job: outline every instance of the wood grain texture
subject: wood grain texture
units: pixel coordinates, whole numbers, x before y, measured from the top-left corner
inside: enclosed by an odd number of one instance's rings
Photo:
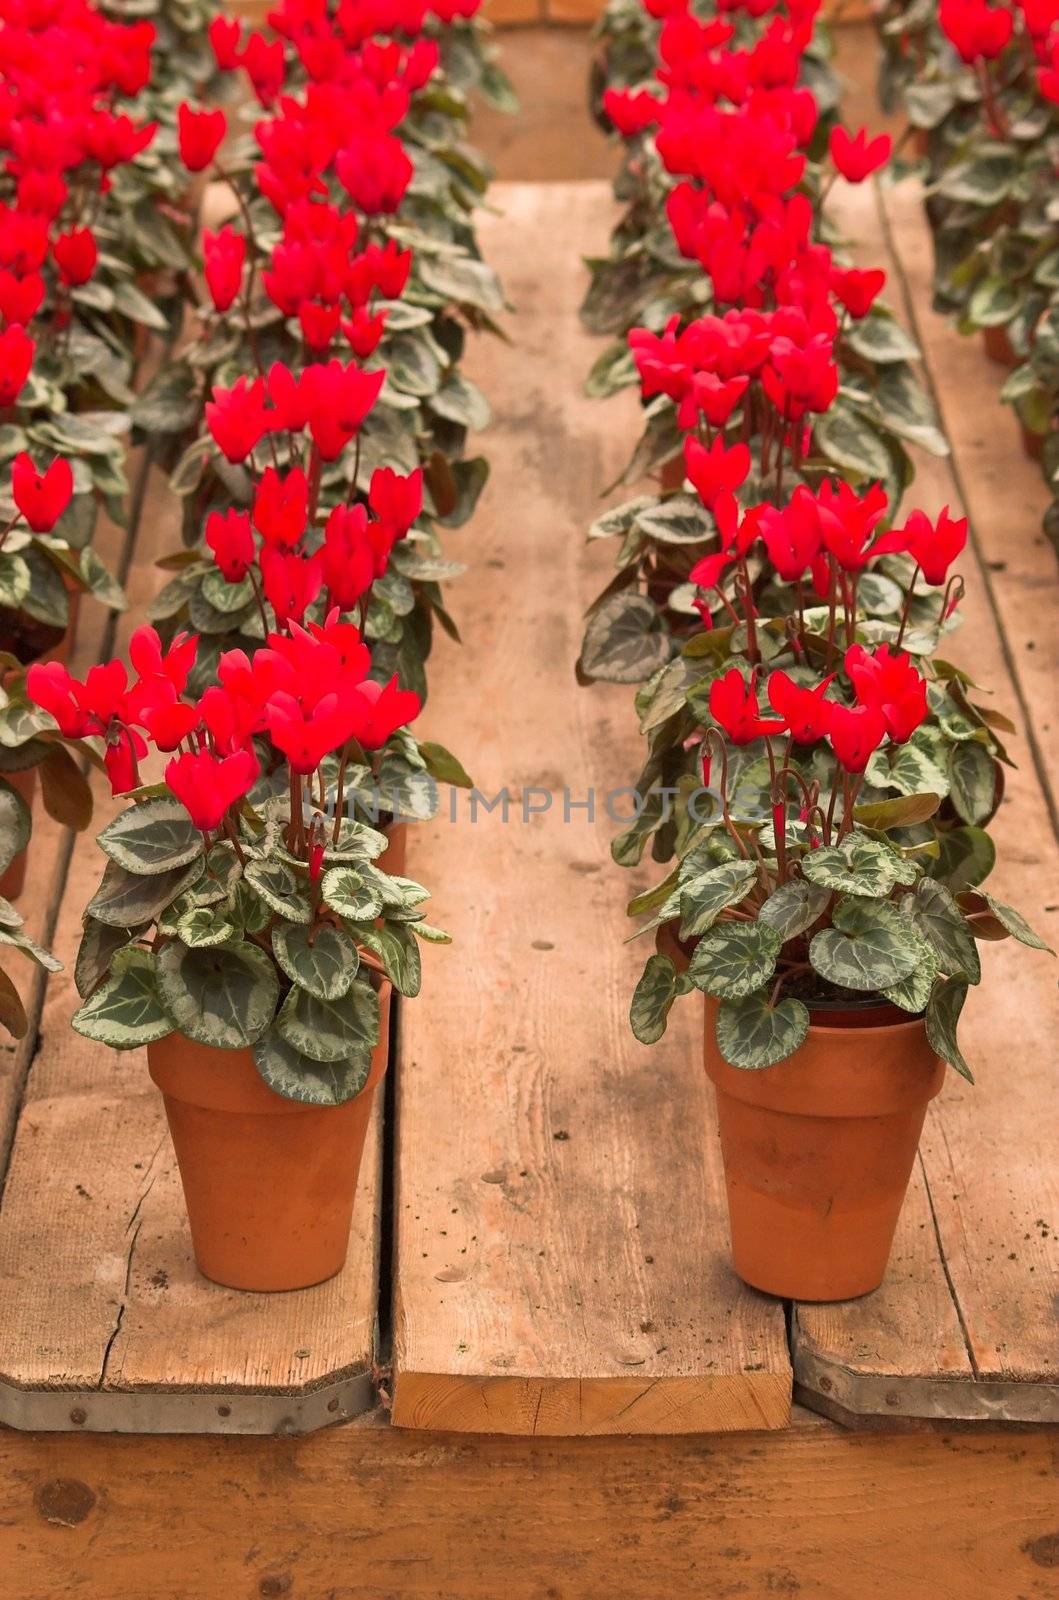
[[[86,1600],[183,1600],[230,1595],[236,1600],[615,1600],[618,1594],[634,1600],[767,1600],[774,1596],[851,1600],[869,1584],[885,1600],[1047,1600],[1054,1596],[1059,1544],[1055,1467],[1058,1433],[849,1433],[820,1421],[784,1432],[699,1439],[507,1439],[417,1435],[371,1424],[345,1426],[296,1440],[43,1437],[0,1433],[0,1569],[5,1600],[74,1595]]]
[[[969,997],[965,1015],[966,1051],[979,1080],[973,1088],[952,1074],[930,1112],[886,1281],[877,1293],[846,1305],[796,1307],[793,1330],[795,1378],[802,1397],[818,1394],[848,1415],[922,1416],[1015,1421],[1059,1421],[1059,1330],[1054,1309],[1059,1276],[1055,1229],[1059,1224],[1055,1120],[1043,1110],[1055,1103],[1057,1015],[1054,960],[1010,942],[981,945],[984,981]],[[944,325],[927,310],[927,284],[906,269],[907,258],[922,272],[921,216],[907,208],[904,195],[887,194],[897,256],[884,247],[874,193],[839,186],[836,213],[863,260],[885,265],[892,276],[886,297],[921,341],[954,449],[948,463],[918,451],[911,501],[934,514],[944,503],[972,518],[973,545],[959,565],[967,583],[962,625],[943,652],[995,692],[989,703],[1015,720],[1018,732],[1007,741],[1019,768],[1008,771],[1006,797],[991,828],[999,856],[990,891],[1018,907],[1051,943],[1059,945],[1057,853],[1046,799],[1028,748],[1023,703],[1044,690],[1035,680],[1041,669],[1054,675],[1056,631],[1047,620],[1056,598],[1054,559],[1048,574],[1039,559],[1041,497],[1037,467],[1024,460],[997,396],[984,355],[964,341],[959,370],[939,360]],[[1004,506],[990,501],[983,485],[1001,480],[992,440],[999,433],[1011,448],[1003,458]],[[999,575],[1032,572],[1019,596],[989,592]],[[998,528],[1002,528],[1006,574],[990,569]],[[1037,637],[1040,655],[1015,648],[1020,635]],[[1055,694],[1034,701],[1048,718]]]
[[[607,794],[638,771],[641,749],[628,687],[575,685],[584,606],[605,582],[613,550],[584,544],[603,486],[617,477],[639,427],[634,397],[600,406],[577,392],[596,349],[576,320],[583,282],[577,259],[606,237],[614,215],[605,185],[498,185],[495,216],[482,225],[484,255],[497,266],[518,314],[509,327],[515,346],[477,344],[468,365],[497,411],[486,445],[494,472],[474,528],[473,566],[454,596],[465,645],[440,644],[423,728],[458,752],[488,799],[507,789],[511,810],[472,815],[468,796],[457,797],[456,817],[410,833],[408,872],[435,888],[437,921],[456,935],[452,948],[427,951],[423,998],[403,1010],[398,1083],[394,1422],[404,1426],[521,1433],[684,1432],[783,1426],[788,1416],[790,1376],[781,1306],[744,1288],[730,1271],[720,1163],[701,1061],[701,1011],[693,1002],[676,1008],[666,1040],[648,1051],[628,1032],[628,1005],[646,950],[622,945],[631,928],[623,907],[641,880],[613,865],[608,844],[620,825],[607,815]],[[597,815],[564,807],[563,790],[582,807],[591,788]],[[629,815],[627,791],[613,803],[616,814]]]
[[[83,908],[101,876],[101,856],[90,833],[74,848],[53,946],[66,968],[48,983],[41,1020],[41,1046],[27,1082],[0,1220],[0,1418],[22,1427],[70,1427],[105,1430],[276,1431],[329,1422],[372,1405],[378,1277],[381,1113],[378,1109],[365,1152],[346,1269],[329,1283],[298,1294],[265,1296],[227,1290],[204,1280],[195,1269],[179,1178],[159,1096],[148,1078],[145,1051],[118,1053],[79,1037],[68,1024],[78,1001],[72,975]],[[119,629],[120,650],[163,579],[153,562],[179,543],[176,506],[161,475],[155,473],[127,585],[131,605]],[[116,808],[97,787],[98,825]]]

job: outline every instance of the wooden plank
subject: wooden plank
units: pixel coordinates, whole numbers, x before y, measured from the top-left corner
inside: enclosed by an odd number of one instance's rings
[[[848,1433],[820,1420],[785,1432],[692,1439],[520,1439],[412,1434],[368,1423],[332,1429],[303,1439],[146,1439],[0,1435],[0,1561],[6,1600],[75,1594],[82,1600],[172,1600],[231,1594],[263,1600],[497,1600],[614,1600],[614,1595],[681,1600],[761,1600],[775,1595],[847,1600],[863,1591],[867,1576],[885,1600],[1049,1600],[1059,1559],[1054,1468],[1059,1433]]]
[[[644,949],[626,947],[625,901],[640,880],[612,865],[607,794],[633,780],[642,757],[629,688],[575,685],[583,607],[604,583],[614,552],[584,543],[603,486],[617,476],[639,428],[634,396],[602,405],[578,393],[596,348],[576,319],[584,281],[574,262],[606,238],[615,216],[605,184],[498,185],[482,243],[518,310],[511,347],[477,343],[468,365],[498,414],[487,443],[493,473],[474,532],[474,565],[453,594],[465,644],[438,643],[426,729],[459,753],[487,799],[509,789],[509,820],[460,802],[456,821],[411,831],[408,869],[436,893],[437,920],[456,935],[453,948],[427,952],[423,998],[403,1011],[398,1086],[394,1422],[404,1426],[523,1433],[686,1432],[784,1426],[788,1414],[790,1375],[781,1307],[741,1286],[728,1267],[721,1166],[701,1066],[700,1011],[678,1006],[665,1041],[649,1052],[631,1037],[626,1014]],[[541,253],[536,241],[559,239],[564,250]],[[564,819],[563,790],[581,807]],[[582,807],[595,791],[595,821]],[[629,815],[627,791],[614,810]]]
[[[0,1421],[21,1428],[185,1432],[294,1432],[353,1416],[373,1404],[381,1180],[381,1108],[377,1112],[363,1162],[347,1266],[332,1282],[295,1295],[248,1295],[209,1283],[195,1269],[176,1165],[159,1096],[147,1076],[145,1051],[120,1054],[82,1039],[68,1025],[77,1001],[72,975],[83,908],[101,874],[99,853],[90,835],[75,847],[53,944],[66,969],[49,982],[42,1015],[41,1048],[29,1077],[0,1218]],[[179,544],[178,510],[160,474],[155,475],[129,580],[130,610],[122,624],[122,644],[161,582],[154,559]],[[100,794],[100,817],[114,807]]]
[[[815,1396],[850,1420],[873,1415],[1041,1422],[1059,1420],[1059,1350],[1052,1298],[1059,1283],[1052,1221],[1058,1216],[1054,1128],[1040,1110],[1054,1101],[1055,971],[1050,958],[1009,943],[982,946],[984,981],[967,1003],[968,1055],[979,1071],[974,1089],[951,1075],[929,1118],[886,1281],[876,1294],[840,1306],[797,1306],[792,1329],[797,1392],[812,1404]],[[951,431],[956,453],[951,463],[915,451],[917,476],[909,499],[933,513],[944,504],[963,510],[959,484],[977,486],[968,499],[977,547],[960,564],[967,583],[963,624],[944,652],[997,692],[992,704],[1015,719],[1019,734],[1008,741],[1020,768],[1008,773],[1007,794],[993,828],[1000,859],[990,887],[1018,907],[1057,944],[1055,844],[1037,772],[1027,756],[1025,719],[1001,634],[988,590],[989,571],[975,514],[979,464],[960,447],[968,432],[988,438],[1002,420],[995,392],[983,393],[969,370],[977,355],[969,349],[957,393],[951,372],[939,382],[932,341],[924,336],[922,284],[902,308],[899,264],[885,247],[872,191],[841,188],[836,193],[839,220],[863,260],[885,265],[891,274],[888,301],[911,322],[927,353],[946,418],[963,418]],[[1018,571],[1033,544],[1034,467],[1016,454],[1007,461],[1005,537],[1010,566]],[[1054,594],[1054,576],[1039,601],[1046,609]]]

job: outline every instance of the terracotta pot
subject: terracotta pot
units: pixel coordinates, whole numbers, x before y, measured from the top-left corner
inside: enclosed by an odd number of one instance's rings
[[[1020,431],[1023,450],[1027,458],[1033,461],[1040,461],[1043,456],[1046,435],[1032,431],[1020,420]]]
[[[665,493],[681,490],[686,476],[686,469],[683,454],[679,453],[662,464],[660,476],[661,489]]]
[[[790,1058],[764,1070],[749,1071],[733,1068],[720,1057],[713,1034],[717,1003],[707,999],[705,1066],[716,1090],[735,1270],[751,1286],[781,1297],[822,1302],[852,1298],[876,1289],[883,1278],[929,1101],[940,1091],[946,1068],[929,1046],[923,1021],[890,1007],[842,1012],[816,1012],[806,1041]]]
[[[167,1118],[180,1170],[197,1265],[206,1278],[232,1288],[260,1291],[287,1291],[315,1285],[335,1275],[345,1263],[356,1187],[376,1088],[387,1066],[390,984],[380,989],[380,1035],[365,1088],[341,1107],[312,1107],[284,1099],[270,1090],[257,1073],[250,1050],[228,1051],[200,1045],[177,1033],[148,1046],[149,1073],[163,1093]]]
[[[24,889],[28,854],[28,848],[17,853],[0,877],[0,896],[10,901],[16,899]],[[35,766],[17,771],[7,771],[2,774],[4,778],[21,796],[31,809],[37,786],[37,772]]]
[[[388,841],[387,847],[376,863],[380,870],[392,876],[404,876],[407,853],[408,830],[409,824],[405,821],[393,821],[383,830]]]
[[[1011,368],[1020,365],[1020,359],[1011,342],[1006,326],[990,326],[981,329],[982,342],[988,358],[996,363]]]
[[[928,129],[917,127],[912,127],[909,141],[911,154],[914,159],[921,160],[928,159],[930,152],[930,133]]]

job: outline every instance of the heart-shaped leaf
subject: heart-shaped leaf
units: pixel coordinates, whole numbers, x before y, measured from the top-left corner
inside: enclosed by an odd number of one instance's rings
[[[321,888],[325,903],[340,916],[354,923],[370,923],[383,912],[383,900],[377,884],[367,882],[360,869],[349,867],[335,867],[325,872],[321,881]]]
[[[917,870],[913,864],[904,860],[885,844],[853,833],[839,846],[827,846],[808,852],[802,861],[802,871],[809,881],[824,888],[841,894],[873,899],[883,898],[899,883],[908,884],[915,881]]]
[[[0,781],[0,871],[5,870],[17,854],[27,847],[31,831],[31,815],[29,807],[21,795],[5,782]]]
[[[867,803],[855,807],[853,815],[856,821],[873,830],[884,831],[894,828],[911,826],[925,821],[935,814],[940,804],[940,796],[931,792],[914,795],[903,795],[892,799]]]
[[[245,881],[270,908],[288,921],[309,924],[312,912],[307,892],[306,881],[291,868],[279,860],[250,861],[245,870]]]
[[[273,1026],[253,1047],[255,1065],[265,1083],[276,1093],[290,1100],[311,1105],[338,1106],[355,1097],[364,1087],[371,1069],[372,1051],[367,1045],[351,1053],[348,1058],[332,1062],[318,1062],[304,1055],[285,1040]]]
[[[773,1065],[793,1054],[806,1039],[810,1023],[809,1011],[802,1002],[788,997],[771,1006],[765,993],[755,993],[740,999],[725,999],[719,1008],[716,1026],[716,1040],[721,1055],[731,1066],[746,1070],[760,1070]]]
[[[275,1029],[279,1036],[300,1053],[317,1062],[340,1062],[374,1048],[379,1038],[379,1005],[376,990],[367,981],[355,981],[346,994],[336,1001],[321,1001],[297,986],[292,987],[276,1018]]]
[[[132,873],[113,860],[108,861],[101,884],[86,907],[86,914],[109,926],[122,929],[148,924],[153,921],[175,900],[199,879],[202,863],[196,859],[186,867],[178,867],[155,874]]]
[[[968,824],[979,825],[988,821],[994,813],[999,800],[997,781],[997,763],[984,746],[973,739],[956,744],[952,751],[949,766],[952,803],[962,820]]]
[[[279,979],[271,958],[259,947],[243,942],[203,949],[190,949],[177,939],[165,945],[157,957],[159,994],[176,1027],[196,1042],[224,1049],[239,1049],[253,1044],[271,1024],[279,997]]]
[[[419,949],[414,935],[415,925],[405,926],[389,924],[383,927],[357,929],[358,942],[377,957],[386,975],[400,994],[408,998],[415,998],[421,986],[421,961]]]
[[[679,900],[681,919],[681,938],[690,938],[704,933],[713,925],[721,911],[744,900],[757,875],[756,863],[740,860],[719,865],[697,875],[682,885]]]
[[[841,899],[833,910],[833,926],[817,932],[810,944],[809,957],[813,968],[829,982],[841,988],[877,992],[894,986],[913,972],[920,960],[920,944],[910,933],[907,919],[891,904]]]
[[[922,879],[912,894],[904,897],[900,909],[911,920],[916,931],[924,937],[936,952],[938,971],[949,976],[961,976],[971,983],[977,984],[981,977],[981,966],[977,948],[965,917],[950,891],[943,885],[931,879]]]
[[[360,962],[356,943],[348,933],[325,924],[312,929],[300,925],[280,924],[273,929],[272,937],[273,949],[280,967],[292,982],[319,1000],[336,1001],[349,990],[356,976]]]
[[[759,922],[746,923],[730,922],[717,927],[698,942],[689,966],[688,976],[700,990],[723,998],[738,999],[763,986],[773,976],[782,944],[779,934],[767,924]]]
[[[106,854],[121,867],[132,874],[153,875],[185,866],[203,853],[203,839],[183,805],[172,796],[161,796],[135,805],[123,812],[105,827],[98,836],[98,842]]]
[[[1054,955],[1055,951],[1040,938],[1018,911],[997,900],[982,889],[972,892],[969,898],[975,901],[981,901],[1001,924],[1008,934],[1027,947],[1045,951]],[[961,906],[966,903],[961,896]]]
[[[166,1037],[174,1030],[174,1024],[160,996],[157,978],[157,962],[154,954],[139,945],[117,950],[111,960],[109,977],[72,1016],[72,1026],[83,1036],[120,1050],[135,1048]]]
[[[784,942],[807,930],[824,912],[829,902],[830,890],[801,879],[793,878],[775,890],[762,905],[759,915],[760,920],[772,927]]]

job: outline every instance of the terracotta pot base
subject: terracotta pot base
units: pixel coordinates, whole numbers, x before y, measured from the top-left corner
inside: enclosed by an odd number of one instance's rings
[[[258,1075],[250,1050],[228,1051],[202,1046],[176,1033],[148,1047],[149,1071],[164,1096],[166,1113],[182,1179],[196,1261],[204,1276],[227,1287],[264,1292],[289,1291],[320,1283],[340,1272],[346,1259],[353,1206],[376,1087],[385,1072],[388,1055],[390,985],[380,991],[380,1036],[365,1089],[341,1107],[314,1107],[286,1100],[269,1089]]]
[[[715,1086],[731,1226],[733,1265],[749,1285],[779,1297],[823,1302],[853,1298],[876,1289],[883,1278],[928,1105],[942,1085],[945,1069],[929,1046],[922,1019],[910,1018],[873,1025],[869,1015],[830,1018],[831,1025],[814,1024],[806,1041],[791,1058],[758,1072],[731,1068],[718,1054],[714,1034],[715,1004],[707,1002],[706,1069]]]

